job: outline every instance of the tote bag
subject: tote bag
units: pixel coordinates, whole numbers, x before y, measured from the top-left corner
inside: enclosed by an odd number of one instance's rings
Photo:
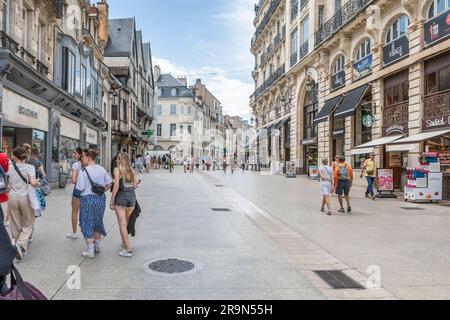
[[[4,300],[11,301],[44,301],[48,300],[46,296],[39,290],[31,284],[27,282],[24,282],[20,274],[16,268],[12,265],[11,278],[11,288],[9,292],[3,295],[0,295],[0,301]]]

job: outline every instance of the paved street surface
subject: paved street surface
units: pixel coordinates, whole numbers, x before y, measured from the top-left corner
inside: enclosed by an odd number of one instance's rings
[[[138,196],[143,212],[137,226],[137,237],[132,240],[136,257],[127,260],[118,256],[121,242],[115,216],[109,209],[104,217],[109,236],[102,241],[102,253],[94,260],[85,260],[80,254],[84,248],[84,240],[71,241],[64,238],[70,227],[70,191],[55,191],[48,200],[49,207],[37,224],[34,241],[24,262],[18,265],[25,278],[43,290],[49,298],[62,299],[297,299],[450,299],[450,210],[444,206],[407,204],[399,200],[380,200],[374,203],[363,198],[363,189],[354,189],[353,215],[336,214],[330,218],[319,212],[320,198],[318,183],[303,178],[289,179],[238,171],[234,175],[220,172],[184,174],[179,167],[174,174],[158,171],[142,176],[143,181]],[[381,288],[358,290],[335,290],[315,275],[314,270],[341,270],[353,279],[366,287],[370,276],[367,272],[370,266],[381,269]],[[178,275],[162,274],[149,271],[147,267],[152,262],[167,259],[179,259],[195,263],[194,270]],[[81,266],[82,290],[69,290],[66,283],[69,276],[65,271],[72,265]],[[232,212],[213,212],[211,208],[229,208]],[[421,211],[407,211],[400,207],[425,208]]]

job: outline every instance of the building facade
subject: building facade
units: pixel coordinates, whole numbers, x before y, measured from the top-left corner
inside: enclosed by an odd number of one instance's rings
[[[396,188],[401,189],[405,182],[405,168],[419,165],[419,158],[423,152],[434,151],[442,154],[441,160],[446,198],[450,197],[448,157],[450,124],[447,120],[450,113],[448,86],[449,31],[447,23],[450,12],[450,2],[439,0],[405,0],[401,1],[367,0],[350,0],[346,1],[284,1],[284,18],[282,12],[282,3],[262,1],[258,8],[256,23],[262,20],[261,34],[252,41],[252,52],[257,53],[264,47],[264,37],[274,31],[277,21],[289,20],[289,36],[285,41],[285,57],[290,66],[264,83],[262,73],[265,65],[258,65],[254,72],[257,88],[251,103],[260,129],[269,129],[269,136],[273,136],[270,125],[280,120],[269,111],[275,106],[279,107],[277,95],[281,87],[289,88],[289,94],[281,96],[281,101],[291,101],[291,157],[296,160],[297,171],[306,172],[324,158],[333,159],[335,155],[345,155],[348,163],[357,168],[355,177],[359,177],[358,171],[361,162],[371,151],[376,153],[379,167],[394,170]],[[264,9],[274,7],[272,14],[263,15]]]

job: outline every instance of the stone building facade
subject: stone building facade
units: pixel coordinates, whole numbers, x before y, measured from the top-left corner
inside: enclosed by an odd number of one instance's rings
[[[275,136],[270,125],[279,121],[276,110],[291,100],[291,157],[295,159],[298,171],[306,173],[324,158],[333,159],[334,155],[341,154],[357,169],[354,177],[359,177],[358,170],[361,160],[371,152],[376,152],[379,168],[393,168],[395,175],[395,185],[399,190],[404,184],[404,174],[407,167],[418,165],[420,155],[425,151],[434,151],[443,153],[443,171],[449,171],[445,154],[449,148],[449,117],[448,70],[449,44],[447,23],[450,12],[449,1],[435,0],[350,0],[337,2],[321,1],[286,1],[278,4],[271,15],[264,11],[278,2],[261,1],[257,11],[256,25],[263,25],[262,37],[273,29],[277,21],[291,21],[287,29],[291,36],[285,39],[286,52],[283,59],[290,64],[284,71],[263,82],[264,65],[257,64],[254,74],[257,89],[250,102],[260,129],[269,129],[269,137]],[[265,46],[257,32],[252,43],[252,52],[256,54]],[[280,103],[276,103],[281,88],[288,88],[289,94],[281,96]],[[298,28],[299,32],[298,39],[294,32]],[[444,174],[447,184],[449,174]]]

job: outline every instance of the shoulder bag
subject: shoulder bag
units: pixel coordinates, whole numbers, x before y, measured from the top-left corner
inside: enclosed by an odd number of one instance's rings
[[[48,301],[47,297],[39,290],[31,284],[27,282],[24,282],[20,274],[16,268],[12,265],[11,276],[11,288],[8,293],[4,294],[5,295],[0,295],[0,300],[7,301]]]
[[[85,168],[84,171],[85,171],[88,178],[91,184],[93,193],[100,196],[104,195],[106,192],[105,186],[103,186],[92,181],[92,180],[88,172],[87,168]]]

